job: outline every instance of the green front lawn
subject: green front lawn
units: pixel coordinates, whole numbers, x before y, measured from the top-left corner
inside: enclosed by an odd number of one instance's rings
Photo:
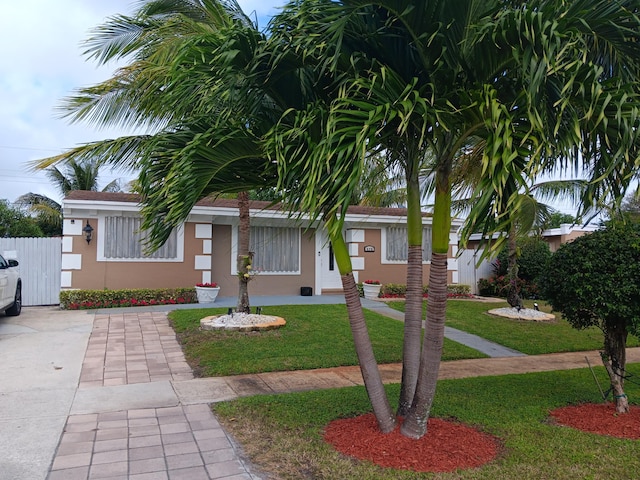
[[[513,479],[523,480],[626,479],[637,478],[640,471],[640,442],[584,433],[570,428],[552,425],[547,414],[552,409],[570,404],[602,401],[589,369],[578,370],[439,381],[432,413],[434,417],[453,419],[476,426],[499,438],[503,445],[501,456],[493,462],[477,469],[449,473],[431,474],[380,468],[367,462],[356,461],[338,453],[322,439],[323,427],[333,419],[359,415],[371,411],[364,388],[359,387],[271,396],[257,396],[215,405],[214,410],[227,430],[240,442],[253,464],[280,479],[312,478],[318,480],[385,480],[434,479],[449,480],[472,479],[476,480]],[[626,389],[632,404],[640,397],[640,386],[628,382]],[[398,385],[387,386],[392,401],[398,398]],[[605,370],[600,367],[595,370],[601,383],[607,384]],[[628,368],[637,379],[640,375],[640,365],[636,364]]]
[[[183,347],[187,360],[198,376],[221,376],[265,372],[323,368],[357,364],[345,305],[299,305],[291,306],[264,307],[263,314],[283,317],[287,323],[285,327],[275,330],[245,333],[237,332],[203,331],[199,329],[201,319],[207,316],[226,313],[226,309],[197,309],[177,310],[170,313],[169,317]],[[403,323],[365,310],[366,317],[375,354],[379,363],[393,363],[402,361]],[[445,339],[443,359],[481,358],[485,355],[455,342]]]
[[[556,313],[556,321],[550,322],[539,322],[509,319],[490,315],[487,311],[496,308],[508,307],[508,303],[490,303],[477,301],[459,300],[449,300],[447,304],[447,325],[530,355],[561,352],[596,350],[603,347],[603,333],[596,328],[581,330],[574,329]],[[388,306],[404,312],[404,302],[388,302]],[[639,346],[640,342],[634,336],[629,336],[627,346],[632,347]],[[543,301],[538,301],[541,310],[549,312],[550,308]],[[526,301],[525,306],[532,308],[532,301]]]

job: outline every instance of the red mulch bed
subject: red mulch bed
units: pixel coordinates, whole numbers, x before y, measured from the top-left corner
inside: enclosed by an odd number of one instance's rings
[[[493,437],[468,426],[456,422],[437,419],[429,419],[427,433],[420,440],[413,440],[401,435],[398,428],[389,434],[382,434],[379,430],[373,414],[367,414],[359,417],[335,420],[326,427],[324,436],[325,440],[343,454],[364,460],[368,460],[381,467],[409,470],[420,472],[448,472],[460,469],[468,469],[481,466],[493,460],[499,452],[499,442]]]
[[[584,404],[559,408],[550,412],[551,416],[557,423],[587,432],[611,436],[628,439],[640,439],[640,406],[630,406],[630,411],[626,414],[616,414],[614,403],[608,403],[604,404]]]

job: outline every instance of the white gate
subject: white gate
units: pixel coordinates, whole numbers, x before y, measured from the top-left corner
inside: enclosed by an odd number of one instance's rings
[[[481,264],[476,268],[476,264],[483,252],[483,250],[464,249],[458,258],[459,280],[459,284],[467,284],[471,286],[471,291],[474,295],[478,293],[478,288],[477,283],[482,278],[489,278],[493,272],[492,260],[483,260]]]
[[[22,282],[22,300],[24,306],[49,305],[59,304],[59,300],[61,273],[61,262],[62,238],[0,238],[0,250],[5,258],[13,258],[18,260],[20,275]]]

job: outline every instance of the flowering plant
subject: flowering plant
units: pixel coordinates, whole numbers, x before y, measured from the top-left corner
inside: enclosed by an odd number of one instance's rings
[[[365,280],[364,282],[365,284],[374,285],[379,285],[382,283],[378,280]]]
[[[254,278],[259,272],[253,269],[252,262],[253,252],[249,252],[251,253],[247,256],[242,256],[242,264],[240,269],[237,274],[240,279],[246,282],[248,282]]]
[[[195,285],[198,287],[211,288],[217,288],[219,284],[215,283],[200,283]]]

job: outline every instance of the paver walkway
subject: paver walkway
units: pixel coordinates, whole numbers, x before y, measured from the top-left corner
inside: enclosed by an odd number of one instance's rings
[[[181,347],[176,341],[174,332],[167,321],[166,314],[149,312],[115,315],[96,315],[80,377],[80,388],[121,385],[169,380],[185,380],[194,378],[191,370],[184,358]]]
[[[213,415],[207,403],[182,405],[171,389],[163,388],[173,381],[183,382],[194,378],[164,313],[142,312],[96,316],[82,368],[79,388],[72,409],[72,414],[68,418],[47,480],[125,479],[138,480],[205,480],[218,479],[235,480],[260,478],[249,472],[239,452]]]

